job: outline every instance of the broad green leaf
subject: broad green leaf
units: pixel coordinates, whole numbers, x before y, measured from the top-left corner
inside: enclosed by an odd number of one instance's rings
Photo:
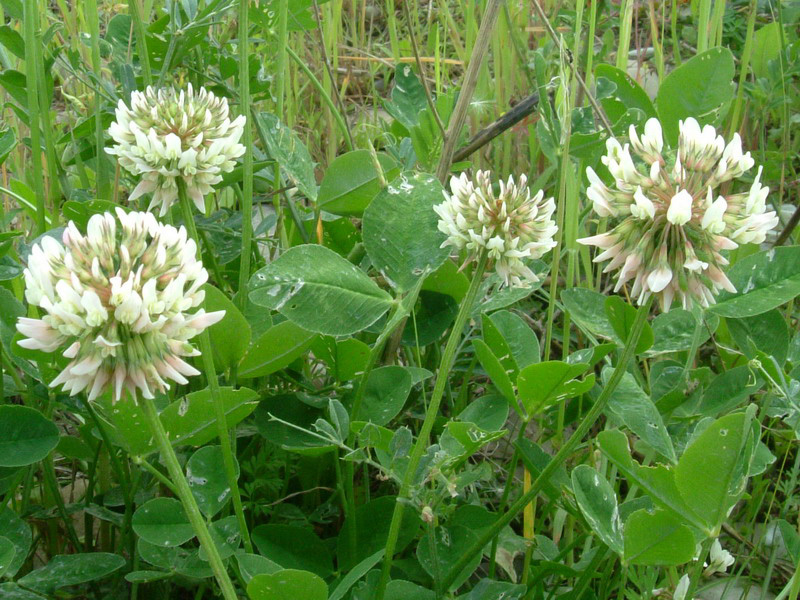
[[[754,317],[727,320],[728,329],[742,353],[750,359],[756,358],[756,354],[760,351],[767,355],[775,358],[779,365],[783,365],[787,359],[790,341],[788,328],[784,317],[779,310],[774,309]]]
[[[419,124],[419,113],[427,108],[427,101],[423,86],[410,64],[397,65],[394,78],[394,85],[391,95],[391,101],[385,104],[387,111],[409,131]]]
[[[138,570],[126,573],[125,580],[131,583],[144,584],[167,579],[173,576],[173,574],[169,572],[154,570]]]
[[[66,555],[59,555],[51,557],[46,565],[29,573],[17,581],[23,587],[45,594],[53,595],[57,589],[65,587],[102,579],[106,577],[125,566],[125,558],[120,555],[103,552]]]
[[[608,430],[600,433],[597,438],[601,450],[626,478],[630,484],[635,484],[641,487],[650,497],[654,504],[668,511],[676,517],[708,533],[703,519],[696,515],[682,497],[675,483],[674,471],[662,465],[643,467],[631,458],[626,436],[620,430]]]
[[[333,450],[335,446],[309,433],[303,432],[300,428],[314,432],[314,423],[324,416],[323,410],[308,405],[300,400],[296,394],[287,394],[266,398],[260,402],[255,414],[255,424],[261,434],[270,442],[292,452],[308,455],[316,455],[326,453]],[[291,426],[271,419],[272,417],[285,421]]]
[[[594,469],[587,465],[580,465],[573,470],[571,477],[573,489],[578,506],[592,529],[609,548],[620,555],[624,553],[622,527],[620,520],[616,494],[614,490],[607,480]]]
[[[468,528],[461,526],[448,527],[440,526],[433,530],[433,535],[425,535],[418,544],[416,554],[420,564],[427,573],[436,580],[449,571],[461,557],[477,540],[476,534]],[[451,585],[449,590],[454,590],[461,586],[472,574],[478,567],[482,559],[482,553],[476,553],[468,565],[460,572]]]
[[[618,338],[623,341],[627,341],[636,318],[637,309],[626,302],[619,296],[609,296],[605,301],[604,305],[606,314]],[[635,349],[637,354],[643,353],[653,345],[654,339],[654,335],[651,326],[646,322]]]
[[[483,339],[489,347],[502,366],[504,370],[509,376],[515,378],[518,374],[518,368],[510,346],[503,334],[492,319],[488,315],[484,314],[481,319]]]
[[[435,270],[443,264],[450,254],[450,248],[441,246],[446,237],[438,228],[438,215],[433,211],[433,206],[443,201],[443,187],[435,177],[424,173],[403,172],[378,193],[364,212],[362,230],[364,246],[374,266],[398,292],[407,292],[422,277]]]
[[[514,446],[519,452],[521,458],[533,477],[537,477],[546,467],[552,459],[552,456],[543,450],[539,445],[524,437],[521,437],[514,441]],[[571,482],[565,468],[562,465],[557,467],[555,471],[543,485],[544,492],[554,501],[559,501],[562,496],[561,490],[565,489],[569,490],[571,486]]]
[[[201,447],[190,457],[186,465],[186,477],[199,508],[209,519],[222,509],[231,497],[230,485],[227,479],[221,446],[212,446]],[[239,467],[235,457],[233,457],[237,480],[239,473]]]
[[[698,408],[699,413],[704,416],[713,416],[730,411],[738,406],[762,387],[763,382],[760,378],[754,377],[749,365],[741,365],[717,375],[703,392],[702,400]]]
[[[584,288],[571,288],[561,291],[561,300],[572,318],[579,327],[596,335],[611,339],[616,342],[620,341],[606,315],[604,307],[605,296],[592,290]]]
[[[95,199],[86,201],[79,201],[71,200],[66,202],[62,205],[61,210],[66,222],[70,220],[75,222],[76,226],[82,231],[86,230],[88,222],[93,215],[109,212],[114,213],[116,208],[124,208],[113,202],[106,200]]]
[[[239,547],[241,540],[239,527],[236,515],[228,515],[209,524],[209,532],[213,541],[219,552],[220,558],[224,560],[234,555]],[[199,558],[207,563],[208,556],[204,548],[200,546],[199,553]]]
[[[247,592],[250,600],[328,600],[328,588],[324,580],[315,574],[304,570],[285,569],[272,574],[260,574],[253,577],[247,586]]]
[[[549,361],[530,365],[520,371],[517,381],[518,398],[529,417],[558,402],[586,393],[594,385],[595,379],[594,374],[590,374],[582,380],[574,379],[579,375],[585,372],[588,368],[588,364],[580,363],[571,365],[561,361]]]
[[[17,467],[29,465],[45,458],[57,446],[59,439],[59,431],[57,426],[38,411],[32,408],[19,405],[1,405],[0,410],[0,467]]]
[[[402,333],[402,344],[413,348],[426,346],[440,339],[453,323],[457,315],[459,306],[450,295],[424,290],[420,290],[414,309],[414,316],[408,322]],[[405,299],[412,299],[412,291],[406,294]]]
[[[743,491],[743,483],[738,475],[743,450],[748,436],[750,418],[744,413],[735,413],[718,419],[690,444],[681,457],[675,469],[675,483],[684,501],[696,514],[701,516],[708,529],[717,531],[731,507]]]
[[[385,547],[396,499],[394,496],[381,496],[364,504],[358,505],[356,509],[356,543],[351,547],[348,532],[352,529],[350,520],[346,518],[340,530],[340,534],[337,541],[337,557],[340,570],[348,571],[367,558]],[[420,520],[414,511],[406,511],[401,526],[395,550],[400,553],[415,537],[420,527]]]
[[[516,397],[511,379],[499,360],[494,354],[487,344],[482,340],[476,339],[472,341],[475,353],[484,369],[489,376],[491,380],[511,406],[518,412],[520,411],[516,401]]]
[[[672,441],[659,412],[652,400],[639,386],[632,374],[626,372],[609,399],[606,410],[649,445],[674,464],[677,460]],[[613,370],[610,366],[602,370],[603,385],[607,384]]]
[[[648,351],[648,355],[654,355],[688,350],[691,346],[697,320],[690,311],[678,308],[656,316],[652,323],[652,329],[655,341]],[[703,326],[703,334],[700,340],[701,344],[709,338],[708,330]]]
[[[261,554],[285,569],[298,569],[312,572],[321,577],[328,577],[333,571],[333,564],[332,557],[325,543],[309,528],[290,525],[269,524],[256,527],[252,532],[252,539]]]
[[[134,530],[139,537],[153,545],[167,547],[179,546],[194,537],[194,530],[180,501],[173,498],[161,497],[149,500],[134,511],[131,523]]]
[[[137,544],[137,550],[144,561],[150,564],[191,578],[200,579],[213,577],[213,573],[208,562],[200,559],[199,550],[178,546],[158,546],[150,543],[140,538]]]
[[[28,555],[32,542],[32,533],[29,525],[22,520],[11,508],[0,508],[0,536],[10,541],[14,547],[15,551],[14,557],[10,560],[9,564],[5,565],[6,575],[10,577],[15,575],[24,563]]]
[[[695,540],[690,529],[681,523],[679,519],[662,510],[658,510],[652,513],[643,509],[632,513],[625,523],[624,532],[624,560],[626,564],[670,566],[683,564],[692,560],[695,552]]]
[[[392,303],[391,296],[375,284],[366,274],[344,258],[322,246],[309,244],[291,248],[277,259],[254,274],[250,281],[250,299],[256,304],[276,310],[305,329],[327,335],[350,335],[368,327],[387,311]]]
[[[242,361],[240,367],[239,375],[246,378],[253,377],[261,377],[283,369],[300,357],[309,349],[317,336],[290,321],[284,321],[266,330],[249,350]]]
[[[15,546],[8,538],[0,536],[0,579],[9,570],[14,560],[17,551]]]
[[[436,271],[428,276],[424,281],[422,287],[422,291],[430,291],[450,295],[456,302],[460,302],[465,296],[469,286],[469,280],[466,276],[452,260],[446,260]]]
[[[508,417],[508,404],[506,400],[498,395],[487,395],[472,401],[457,417],[459,421],[471,423],[486,431],[496,431],[501,429],[505,424]]]
[[[507,432],[506,430],[492,431],[486,431],[469,422],[449,421],[445,426],[444,432],[440,437],[439,444],[448,457],[445,463],[448,468],[454,468],[462,462],[475,454],[480,448],[505,436]]]
[[[360,217],[369,204],[381,190],[376,168],[368,150],[355,150],[336,157],[327,168],[319,189],[318,202],[321,209],[336,215]],[[390,182],[399,172],[399,167],[395,160],[383,153],[377,153],[378,161],[383,170],[385,179]]]
[[[249,583],[254,576],[261,574],[271,574],[276,572],[282,570],[281,566],[265,557],[257,554],[243,553],[237,553],[235,556],[243,579],[245,584]]]
[[[516,365],[521,369],[540,360],[540,348],[539,341],[535,333],[527,323],[518,315],[506,310],[501,310],[491,314],[489,318],[501,334],[510,349]]]
[[[488,579],[482,579],[475,587],[466,594],[458,596],[458,600],[522,600],[528,589],[526,585],[500,581],[495,581]]]
[[[46,597],[31,591],[25,589],[12,582],[9,582],[0,584],[0,596],[5,600],[47,600]]]
[[[259,135],[265,143],[268,155],[280,165],[282,174],[287,176],[300,192],[313,202],[317,200],[318,192],[314,172],[314,164],[308,150],[296,133],[282,123],[277,116],[264,112],[257,114],[255,122]]]
[[[388,583],[384,600],[436,600],[436,596],[435,592],[412,582],[401,580],[392,580]]]
[[[770,61],[776,59],[780,55],[782,40],[781,24],[777,21],[774,21],[759,28],[755,33],[753,37],[753,47],[750,62],[753,73],[757,78],[768,76],[768,66]]]
[[[218,425],[215,404],[210,390],[207,388],[190,394],[170,404],[161,412],[160,417],[172,445],[188,445],[197,446],[202,445],[218,436]],[[252,390],[244,387],[237,389],[229,387],[220,387],[219,393],[226,416],[227,427],[233,428],[256,408],[258,394]]]
[[[625,72],[609,64],[599,64],[595,69],[595,78],[604,78],[614,86],[614,91],[609,95],[599,100],[612,122],[620,120],[628,109],[637,109],[642,111],[646,118],[656,117],[656,112],[652,102],[643,88]]]
[[[656,100],[656,104],[666,139],[673,148],[677,145],[679,120],[684,120],[693,116],[701,125],[708,124],[717,124],[725,115],[733,96],[733,82],[735,71],[733,54],[727,48],[717,47],[697,55],[677,67],[665,77],[659,88]]]
[[[800,262],[800,246],[774,248],[768,251],[756,253],[738,261],[726,274],[737,289],[737,293],[721,292],[717,299],[717,303],[707,309],[718,315],[726,317],[740,318],[759,315],[788,302],[800,294],[800,271],[797,267]]]
[[[371,422],[380,426],[384,426],[400,413],[410,393],[412,384],[410,373],[403,367],[392,365],[378,368],[370,372],[368,377],[359,419]]]
[[[123,448],[132,455],[139,456],[145,456],[157,450],[152,437],[152,433],[142,410],[138,403],[122,401],[114,402],[110,394],[103,394],[94,404],[100,418],[107,423],[107,430],[112,443]]]
[[[224,293],[208,284],[202,287],[206,294],[204,307],[207,312],[226,310],[223,319],[209,328],[215,364],[219,370],[226,370],[238,363],[245,354],[250,343],[251,335],[250,326],[245,318],[239,310]]]

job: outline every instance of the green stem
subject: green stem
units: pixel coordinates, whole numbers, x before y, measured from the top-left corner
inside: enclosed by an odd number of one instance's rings
[[[164,475],[144,458],[140,457],[134,457],[134,463],[140,466],[154,477],[158,482],[171,491],[174,495],[179,497],[180,495],[176,486]]]
[[[241,248],[238,293],[238,306],[243,313],[248,302],[246,290],[250,272],[250,264],[253,227],[252,220],[253,188],[253,145],[251,124],[248,50],[249,22],[249,0],[240,0],[238,42],[239,50],[240,86],[239,91],[240,113],[246,117],[247,121],[244,126],[242,143],[245,147],[245,152],[243,160],[242,200],[241,204],[243,217],[242,226],[242,244]]]
[[[36,0],[26,0],[24,4],[24,32],[25,46],[29,50],[25,66],[26,70],[27,104],[30,129],[31,163],[34,192],[35,190],[37,234],[42,235],[47,229],[45,214],[45,200],[44,179],[42,167],[40,117],[38,83],[39,79],[35,48],[38,41],[38,9]]]
[[[383,600],[390,574],[394,553],[402,522],[405,505],[411,494],[411,490],[419,463],[428,444],[428,440],[433,426],[454,361],[464,327],[470,315],[481,284],[487,261],[487,253],[481,253],[469,288],[461,305],[441,359],[436,380],[422,426],[410,456],[396,501],[385,548],[384,560],[379,585],[375,596],[377,600]]]
[[[276,87],[275,95],[276,101],[276,116],[284,123],[284,104],[286,72],[286,60],[288,44],[288,0],[278,0],[278,17],[277,36],[278,50],[276,60],[276,75],[275,79]],[[279,241],[279,247],[288,247],[288,242],[281,203],[279,194],[274,194],[273,203],[276,216],[276,235]],[[276,190],[281,187],[280,164],[276,161],[274,169],[274,185]]]
[[[142,75],[145,86],[150,86],[152,83],[152,72],[149,60],[149,55],[147,45],[146,32],[142,18],[139,0],[128,0],[129,10],[134,27],[134,31],[136,36],[137,51],[142,71]]]
[[[204,372],[206,376],[214,405],[219,440],[222,449],[225,472],[231,491],[234,509],[243,543],[247,552],[252,553],[252,543],[250,539],[237,480],[235,463],[225,410],[220,393],[218,380],[213,360],[213,353],[208,330],[204,330],[198,337]],[[196,226],[192,212],[192,203],[186,191],[186,183],[178,177],[178,191],[184,222],[191,238],[200,244]]]
[[[227,600],[237,600],[237,594],[216,546],[212,538],[182,470],[175,453],[160,420],[153,400],[142,398],[140,403],[153,435],[174,485],[176,493],[183,505],[190,522],[201,545],[205,551],[210,565],[220,586],[223,598]]]
[[[95,134],[96,156],[96,187],[99,198],[110,199],[108,193],[108,177],[106,171],[104,144],[104,131],[102,119],[102,95],[99,90],[95,88]],[[86,16],[91,36],[91,56],[92,70],[98,79],[102,78],[101,67],[99,17],[97,0],[87,0],[86,7]]]
[[[532,499],[536,497],[544,485],[559,466],[563,463],[593,426],[603,412],[610,397],[622,378],[635,353],[635,349],[645,325],[652,301],[652,295],[638,310],[625,347],[611,376],[600,395],[573,434],[566,442],[533,482],[529,491],[521,496],[504,515],[497,519],[459,559],[450,570],[442,582],[442,589],[447,589],[472,559],[479,552],[507,525],[516,517]]]

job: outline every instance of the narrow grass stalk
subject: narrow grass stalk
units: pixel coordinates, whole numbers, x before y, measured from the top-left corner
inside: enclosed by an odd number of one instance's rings
[[[199,541],[206,553],[210,565],[220,586],[223,598],[227,600],[237,600],[237,595],[234,587],[193,495],[174,451],[161,422],[156,408],[152,399],[141,399],[139,403],[147,420],[155,441],[158,446],[178,496],[183,505],[190,522]]]
[[[619,41],[616,59],[616,67],[627,72],[628,58],[630,44],[633,16],[634,0],[622,0],[620,7],[620,24]]]
[[[45,215],[45,195],[43,169],[42,165],[39,96],[38,88],[39,76],[36,59],[37,53],[35,49],[38,42],[38,8],[36,0],[25,0],[24,9],[24,39],[27,50],[25,62],[28,110],[30,128],[31,164],[34,191],[36,198],[36,228],[39,236],[47,230]]]
[[[354,146],[348,127],[343,115],[334,102],[331,96],[325,89],[320,81],[303,60],[291,47],[287,47],[286,50],[289,56],[300,68],[309,79],[310,82],[319,93],[322,100],[329,109],[337,125],[342,132],[349,150],[353,150]]]
[[[734,105],[728,133],[728,137],[732,137],[732,134],[738,130],[740,124],[744,95],[744,84],[747,78],[750,60],[752,55],[754,36],[754,32],[757,10],[757,0],[750,0],[748,11],[747,31],[741,59],[740,71],[735,102]]]
[[[709,34],[711,15],[711,0],[700,0],[697,31],[698,36],[697,41],[697,54],[701,53],[708,49],[709,45]]]
[[[96,117],[95,122],[96,168],[96,187],[98,196],[105,199],[110,199],[108,194],[109,188],[104,151],[104,129],[101,117],[102,113],[102,95],[99,89],[94,89],[95,108],[94,113]],[[102,67],[100,53],[99,14],[97,0],[86,0],[85,4],[87,24],[90,30],[91,44],[91,61],[93,73],[100,79]]]
[[[286,60],[288,45],[288,0],[278,0],[278,20],[277,37],[278,51],[276,61],[276,76],[274,80],[276,84],[275,96],[276,100],[276,116],[283,121],[286,71]],[[273,197],[273,203],[276,216],[276,232],[279,242],[279,247],[288,246],[280,195],[276,193]],[[276,162],[274,169],[274,186],[277,191],[281,186],[280,165]]]
[[[411,452],[396,501],[385,548],[384,559],[380,580],[376,593],[376,600],[383,600],[390,576],[394,553],[402,522],[404,507],[411,495],[411,490],[419,463],[428,444],[428,440],[441,403],[447,381],[456,357],[456,351],[459,345],[464,327],[470,315],[481,284],[487,261],[487,253],[482,253],[478,260],[470,285],[461,305],[440,361],[434,386],[421,428]]]
[[[243,313],[247,303],[247,284],[249,279],[253,225],[252,221],[253,189],[253,145],[251,121],[252,117],[250,109],[250,78],[248,57],[249,23],[249,0],[240,0],[239,11],[238,49],[239,53],[239,106],[240,112],[247,119],[243,130],[242,143],[246,149],[243,158],[243,170],[241,206],[242,210],[242,239],[238,288],[238,304]]]
[[[223,455],[223,460],[226,476],[231,492],[234,509],[243,543],[247,552],[252,552],[252,544],[243,510],[242,502],[237,480],[235,464],[225,410],[220,393],[218,380],[213,359],[213,354],[208,329],[198,335],[202,363],[214,405],[218,434]],[[198,243],[198,253],[200,246],[200,241],[192,212],[192,202],[188,196],[185,183],[182,179],[178,178],[178,191],[184,221],[190,236]]]
[[[678,32],[678,0],[672,0],[671,4],[670,23],[673,61],[674,60],[676,67],[681,65],[680,46]]]
[[[635,349],[645,325],[653,300],[652,295],[638,310],[624,349],[612,374],[598,398],[569,439],[561,448],[533,482],[529,491],[521,496],[502,516],[498,518],[460,558],[451,568],[442,582],[441,589],[447,589],[458,575],[482,549],[536,497],[555,471],[569,456],[593,426],[603,412],[611,395],[618,385],[635,353]]]
[[[502,0],[487,0],[487,5],[470,58],[456,105],[451,116],[445,135],[443,148],[436,174],[438,179],[444,183],[448,175],[460,132],[464,125],[471,100],[478,81],[478,77],[483,59],[491,39],[492,31],[494,27]]]
[[[151,86],[153,81],[152,71],[149,59],[149,54],[147,44],[146,32],[139,3],[139,0],[128,0],[129,12],[132,20],[136,42],[137,52],[142,72],[142,76],[145,86]]]

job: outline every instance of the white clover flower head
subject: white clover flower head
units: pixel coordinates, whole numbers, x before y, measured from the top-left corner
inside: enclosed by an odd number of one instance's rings
[[[222,178],[221,174],[233,170],[236,159],[245,153],[245,147],[239,143],[246,120],[243,114],[231,121],[227,99],[217,97],[202,87],[196,93],[190,83],[185,90],[147,88],[145,92],[136,91],[131,94],[130,108],[120,99],[116,112],[116,121],[111,124],[108,131],[116,144],[105,152],[117,156],[121,166],[134,175],[142,175],[141,180],[128,199],[134,200],[146,193],[153,194],[148,210],[160,206],[160,215],[164,216],[178,196],[177,180],[182,177],[189,195],[199,210],[204,211],[204,198]]]
[[[709,560],[704,569],[704,576],[709,577],[717,573],[725,573],[729,567],[733,565],[735,560],[732,554],[728,551],[722,548],[719,539],[715,539],[710,549]]]
[[[587,168],[588,187],[587,196],[598,216],[609,218],[609,232],[577,240],[584,244],[597,246],[603,250],[594,262],[610,261],[604,272],[618,270],[615,292],[632,279],[632,294],[640,304],[654,293],[666,312],[677,298],[685,309],[696,303],[705,306],[715,303],[716,294],[722,289],[736,291],[722,269],[729,263],[720,251],[732,249],[743,243],[761,243],[778,222],[776,212],[767,210],[766,201],[769,189],[761,185],[761,166],[748,192],[722,194],[720,185],[738,179],[755,164],[749,153],[744,153],[738,134],[727,144],[711,125],[701,127],[694,118],[680,122],[678,147],[671,152],[665,147],[660,123],[655,119],[648,120],[640,137],[632,125],[630,132],[630,145],[623,146],[614,138],[607,140],[607,154],[601,158],[613,178],[613,184],[607,186],[593,169]]]
[[[197,245],[187,237],[186,229],[160,224],[151,213],[138,212],[126,213],[117,207],[117,219],[110,213],[91,216],[85,237],[71,221],[62,236],[63,245],[50,236],[34,246],[25,273],[27,300],[47,314],[40,319],[19,318],[16,329],[27,338],[18,342],[22,347],[49,352],[64,348],[63,355],[72,360],[50,384],[74,395],[86,389],[90,401],[112,387],[114,401],[120,400],[124,388],[135,398],[138,389],[144,398],[152,398],[154,391],[163,391],[170,387],[166,380],[187,384],[186,377],[200,373],[182,358],[199,355],[188,341],[224,316],[224,311],[207,313],[202,309],[190,312],[202,304],[205,292],[200,289],[209,276],[197,257]]]
[[[539,258],[557,244],[553,238],[558,229],[552,217],[556,205],[552,197],[544,200],[543,190],[531,197],[526,175],[521,175],[515,183],[513,176],[499,183],[499,193],[495,194],[489,171],[477,171],[473,181],[464,173],[450,180],[450,194],[445,193],[445,201],[433,208],[440,217],[438,228],[449,237],[441,246],[452,246],[459,250],[466,249],[472,258],[485,250],[506,285],[523,287],[537,281],[537,277],[525,263],[525,259]]]

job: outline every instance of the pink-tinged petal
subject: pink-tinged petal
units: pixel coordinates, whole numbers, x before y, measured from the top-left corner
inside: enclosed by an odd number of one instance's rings
[[[187,327],[201,331],[214,324],[222,320],[225,315],[225,310],[221,310],[208,313],[200,312],[191,317],[185,324]]]
[[[122,390],[126,377],[126,369],[122,364],[118,364],[115,368],[114,375],[113,373],[114,381],[114,388],[113,401],[116,402],[121,398]]]
[[[577,242],[584,245],[591,245],[606,249],[611,247],[617,243],[617,237],[612,234],[606,233],[577,239]]]
[[[182,374],[188,376],[193,376],[200,375],[200,371],[199,371],[184,361],[180,358],[176,356],[167,356],[165,359],[168,364],[177,371]]]
[[[99,395],[103,393],[106,384],[110,378],[110,374],[104,369],[100,369],[97,373],[88,395],[88,400],[91,401],[95,400]]]

